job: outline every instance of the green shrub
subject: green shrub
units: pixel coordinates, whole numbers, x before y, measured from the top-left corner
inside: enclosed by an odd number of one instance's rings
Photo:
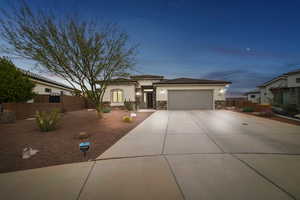
[[[36,121],[39,128],[42,132],[45,132],[55,130],[60,119],[60,113],[59,109],[54,109],[50,112],[49,112],[41,111],[43,112],[37,111],[36,114]]]
[[[133,121],[133,118],[129,116],[124,116],[123,119],[123,121],[129,123]]]
[[[5,57],[0,57],[0,103],[11,102],[25,102],[35,97],[36,95],[33,91],[35,84],[26,76],[18,69],[16,67],[10,60]]]
[[[246,107],[242,109],[242,112],[254,112],[254,108],[250,107]]]
[[[111,112],[111,108],[108,107],[104,107],[102,110],[103,113],[107,113]]]
[[[129,111],[132,111],[133,109],[133,104],[130,100],[129,98],[129,101],[125,100],[124,103],[125,108]]]

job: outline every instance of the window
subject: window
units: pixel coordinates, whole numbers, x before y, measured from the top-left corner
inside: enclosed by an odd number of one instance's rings
[[[47,93],[51,93],[51,89],[49,88],[45,88],[44,92],[45,91]]]
[[[60,91],[60,95],[64,95],[64,91]]]
[[[112,102],[115,103],[119,103],[123,102],[123,91],[119,89],[115,89],[117,90],[112,90]]]
[[[250,98],[255,98],[257,96],[255,95],[251,95]]]
[[[300,83],[300,78],[296,78],[296,83]]]

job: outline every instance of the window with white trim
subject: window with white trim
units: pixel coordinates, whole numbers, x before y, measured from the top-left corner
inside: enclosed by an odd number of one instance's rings
[[[122,103],[123,101],[123,90],[119,89],[114,89],[116,90],[112,90],[112,103]]]
[[[43,90],[47,93],[51,93],[53,91],[49,88],[46,88]]]

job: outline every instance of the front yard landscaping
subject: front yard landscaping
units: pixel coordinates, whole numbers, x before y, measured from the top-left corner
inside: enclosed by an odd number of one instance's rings
[[[1,162],[0,167],[0,173],[48,166],[76,162],[86,161],[97,157],[145,119],[153,113],[145,112],[137,113],[137,115],[131,123],[126,123],[122,121],[124,116],[128,116],[128,111],[122,110],[112,110],[111,112],[103,114],[103,119],[99,119],[94,111],[82,110],[80,111],[64,113],[57,129],[49,132],[41,132],[38,127],[35,120],[20,120],[13,124],[0,124],[0,133],[1,137],[0,144],[0,158]],[[83,153],[79,151],[79,142],[91,141],[91,147],[86,157],[83,157]],[[39,151],[37,154],[27,159],[22,159],[22,152],[25,147],[30,147]],[[82,132],[90,137],[86,139],[80,139]]]

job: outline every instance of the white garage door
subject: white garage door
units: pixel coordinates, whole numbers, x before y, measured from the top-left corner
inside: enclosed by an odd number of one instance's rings
[[[211,90],[168,90],[168,109],[171,110],[183,110],[202,109],[213,109],[213,91]]]

